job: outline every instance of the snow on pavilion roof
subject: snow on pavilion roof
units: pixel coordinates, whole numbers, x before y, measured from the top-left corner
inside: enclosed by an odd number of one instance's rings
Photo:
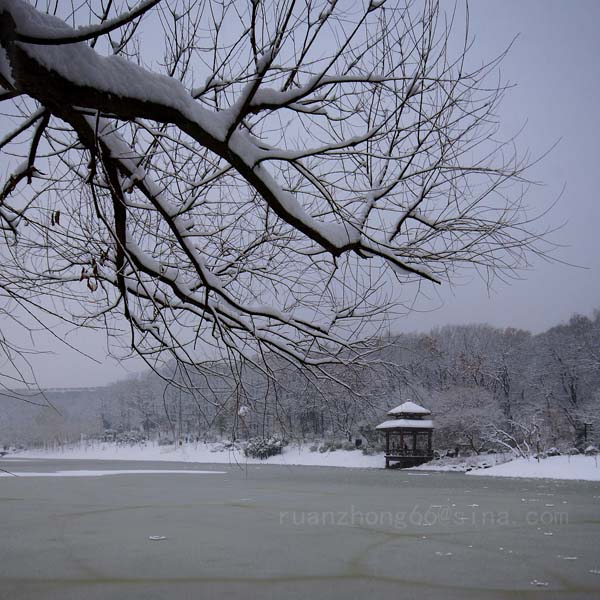
[[[402,414],[427,415],[431,414],[431,411],[411,401],[408,401],[394,408],[387,413],[389,416],[393,416]]]
[[[376,426],[376,430],[382,430],[402,428],[427,429],[433,429],[433,420],[409,419],[393,419],[384,422]]]

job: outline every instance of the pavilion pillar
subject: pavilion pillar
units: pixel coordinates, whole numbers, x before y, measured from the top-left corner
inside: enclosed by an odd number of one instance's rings
[[[386,454],[388,454],[389,456],[390,450],[390,435],[389,431],[386,431]]]
[[[416,431],[413,431],[412,435],[413,437],[413,455],[417,454],[416,453],[417,445],[417,435]]]
[[[431,456],[432,454],[432,432],[430,429],[428,432],[428,455]]]

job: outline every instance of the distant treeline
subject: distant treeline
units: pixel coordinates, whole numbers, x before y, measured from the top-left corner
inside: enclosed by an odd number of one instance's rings
[[[154,372],[101,388],[47,393],[47,398],[59,411],[32,405],[4,396],[0,416],[0,444],[35,444],[76,441],[83,437],[129,440],[145,438],[169,441],[239,439],[280,433],[287,439],[308,442],[319,439],[354,441],[360,437],[365,445],[376,445],[378,438],[373,428],[390,408],[410,398],[434,412],[436,447],[483,452],[491,449],[542,450],[553,446],[580,447],[600,441],[600,310],[590,318],[576,314],[568,322],[537,335],[518,329],[500,329],[485,325],[446,326],[424,334],[414,333],[382,338],[363,361],[327,367],[319,372],[299,368],[278,360],[269,361],[269,365],[215,363],[201,374],[188,372],[178,379],[181,385],[168,384]]]

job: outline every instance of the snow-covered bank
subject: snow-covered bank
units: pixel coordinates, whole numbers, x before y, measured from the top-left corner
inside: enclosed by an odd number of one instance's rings
[[[31,458],[50,459],[158,461],[223,464],[250,464],[345,467],[356,468],[384,468],[385,460],[382,454],[365,455],[360,451],[339,450],[331,452],[311,452],[308,446],[290,445],[285,447],[282,454],[263,460],[245,457],[241,450],[223,449],[221,444],[186,444],[182,446],[160,446],[152,443],[128,446],[120,446],[113,443],[93,443],[76,445],[50,451],[34,450],[19,452],[12,460]],[[534,459],[517,459],[506,462],[502,455],[489,455],[479,458],[433,461],[410,471],[427,471],[464,472],[469,468],[468,475],[600,481],[600,458],[582,455],[549,457],[538,461]]]
[[[532,458],[511,458],[507,453],[482,457],[472,457],[468,459],[460,459],[433,461],[410,470],[429,471],[462,472],[469,475],[520,478],[539,478],[563,480],[575,480],[600,481],[600,457],[577,455],[554,456],[539,460]]]
[[[365,455],[360,451],[339,450],[332,452],[311,452],[307,446],[292,445],[285,447],[283,453],[263,460],[255,458],[246,458],[241,450],[223,450],[220,444],[189,443],[182,446],[161,446],[151,443],[128,446],[120,446],[113,443],[96,443],[76,445],[50,451],[34,450],[20,452],[17,458],[41,458],[109,460],[156,461],[231,464],[258,464],[344,467],[365,468],[383,468],[386,462],[382,455]]]
[[[546,478],[566,480],[577,480],[600,481],[600,457],[579,455],[571,456],[555,456],[546,458],[539,461],[533,458],[525,459],[521,458],[502,464],[497,465],[490,468],[471,471],[469,474],[479,476],[513,477],[526,478]]]

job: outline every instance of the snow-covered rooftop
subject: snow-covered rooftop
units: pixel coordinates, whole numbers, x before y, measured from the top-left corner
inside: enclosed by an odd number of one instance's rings
[[[413,414],[426,415],[431,414],[431,411],[411,401],[407,401],[402,404],[394,408],[387,413],[390,417],[391,416],[407,413],[409,414]]]
[[[430,420],[412,419],[393,419],[384,422],[376,426],[376,430],[382,430],[400,428],[431,429],[433,428],[433,421],[429,419]]]

